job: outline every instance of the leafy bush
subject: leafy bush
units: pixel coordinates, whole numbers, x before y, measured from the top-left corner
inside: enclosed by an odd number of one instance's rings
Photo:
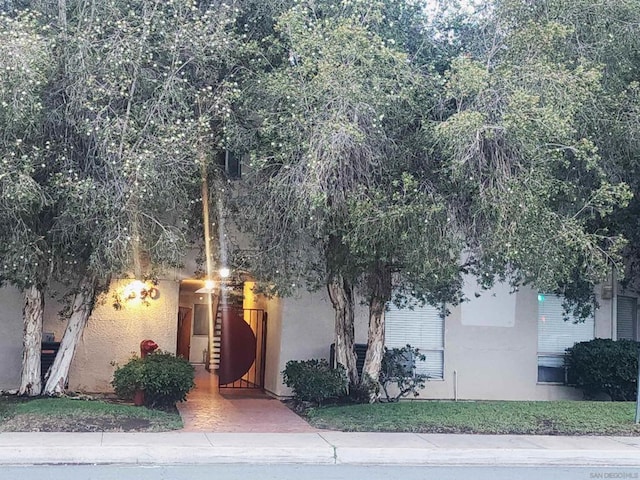
[[[111,383],[114,388],[116,394],[121,398],[127,400],[133,399],[135,392],[142,389],[143,381],[143,376],[144,366],[143,359],[136,357],[134,357],[121,367],[118,367],[114,373],[114,377]]]
[[[137,390],[144,390],[145,404],[151,407],[162,407],[173,406],[179,401],[184,401],[188,392],[195,386],[194,379],[194,367],[186,360],[168,353],[158,351],[141,358],[134,357],[126,364],[115,371],[112,383],[117,395],[124,399],[132,399]]]
[[[569,383],[583,390],[585,398],[593,398],[598,394],[607,393],[613,401],[629,401],[635,399],[636,392],[638,357],[638,343],[630,340],[595,339],[590,341],[577,343],[567,350],[565,361],[568,371]]]
[[[402,397],[412,394],[415,396],[419,396],[418,390],[424,388],[428,376],[423,374],[417,374],[415,371],[415,364],[416,360],[424,361],[426,357],[420,353],[419,349],[406,345],[405,347],[388,349],[385,346],[385,352],[382,361],[379,382],[388,402],[396,402]],[[389,388],[393,383],[397,388],[397,393],[395,397],[390,395]]]
[[[333,370],[325,359],[312,359],[305,361],[291,361],[287,362],[283,375],[284,383],[293,390],[294,399],[297,401],[309,401],[317,403],[319,405],[328,398],[337,397],[345,394],[347,385],[347,379],[345,369],[340,365]]]

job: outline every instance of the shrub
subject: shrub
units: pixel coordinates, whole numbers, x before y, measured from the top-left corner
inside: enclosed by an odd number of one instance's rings
[[[585,398],[593,398],[599,394],[607,393],[613,401],[629,401],[635,399],[636,393],[638,358],[638,343],[630,340],[595,339],[590,341],[577,343],[567,350],[565,361],[568,371],[569,383],[583,390]]]
[[[121,367],[118,367],[114,373],[114,377],[111,383],[118,397],[127,400],[132,400],[136,391],[143,389],[143,376],[144,364],[142,358],[134,357]]]
[[[338,368],[332,369],[326,359],[312,359],[305,361],[291,361],[287,362],[283,375],[284,383],[293,390],[294,399],[299,402],[302,401],[310,401],[321,405],[326,399],[340,396],[345,394],[347,385],[347,379],[345,369],[340,364]]]
[[[406,345],[405,347],[388,349],[385,346],[385,352],[382,361],[380,373],[379,382],[388,402],[396,402],[402,397],[412,394],[415,396],[419,396],[418,390],[424,388],[428,376],[423,374],[417,374],[415,371],[415,360],[425,361],[425,356],[420,353],[419,349]],[[393,383],[397,388],[397,393],[395,397],[390,395],[389,388]]]
[[[194,379],[194,367],[186,360],[168,353],[157,351],[143,358],[133,358],[126,364],[115,371],[112,383],[118,396],[125,399],[132,399],[136,390],[144,390],[145,404],[151,407],[169,407],[180,401],[184,401],[188,392],[195,386]]]

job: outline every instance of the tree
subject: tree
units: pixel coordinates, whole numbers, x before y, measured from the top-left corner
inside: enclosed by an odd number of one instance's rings
[[[627,208],[619,209],[611,216],[601,221],[601,227],[624,236],[628,241],[624,250],[624,265],[617,265],[617,278],[622,280],[626,288],[637,290],[640,246],[637,225],[640,212],[638,200],[638,171],[640,155],[639,134],[637,118],[640,111],[640,99],[637,82],[640,64],[637,54],[640,40],[636,34],[636,27],[640,21],[640,6],[636,2],[622,1],[598,3],[575,0],[564,2],[549,0],[535,4],[535,8],[524,9],[516,2],[505,2],[512,14],[529,19],[533,16],[543,16],[564,26],[569,32],[564,46],[564,54],[571,58],[601,66],[603,87],[597,100],[586,105],[580,113],[582,131],[593,139],[607,174],[613,181],[626,181],[634,195]],[[640,392],[639,388],[636,415],[636,424],[640,419]]]
[[[382,354],[385,305],[397,291],[399,301],[410,292],[428,300],[459,301],[462,273],[475,274],[486,287],[498,278],[547,290],[564,290],[583,315],[589,312],[585,289],[569,289],[577,284],[590,287],[602,277],[611,261],[618,261],[619,236],[598,227],[597,222],[629,198],[626,187],[608,182],[592,139],[581,133],[579,112],[601,92],[599,70],[561,55],[567,31],[554,22],[520,23],[499,10],[470,37],[475,43],[457,59],[408,57],[376,25],[393,23],[380,12],[399,7],[392,1],[365,7],[329,2],[296,5],[277,19],[275,33],[279,58],[253,84],[252,102],[259,107],[247,129],[256,132],[251,144],[253,173],[245,199],[245,226],[253,235],[261,255],[253,267],[258,276],[270,280],[281,293],[298,286],[316,287],[326,281],[336,313],[337,360],[346,366],[352,384],[357,382],[351,349],[353,288],[359,285],[370,305],[369,350],[364,371],[375,382]],[[415,68],[407,58],[421,58]]]
[[[111,276],[133,270],[135,277],[154,276],[164,268],[179,266],[195,227],[200,226],[198,202],[211,200],[200,196],[201,165],[211,158],[206,152],[216,150],[222,135],[215,127],[225,115],[228,96],[234,93],[233,84],[226,83],[234,65],[232,52],[240,49],[229,29],[235,20],[235,10],[221,4],[197,4],[140,0],[135,2],[80,3],[68,21],[65,44],[60,46],[60,77],[50,125],[52,135],[64,138],[55,155],[62,168],[50,183],[61,211],[49,233],[83,269],[70,306],[70,316],[60,349],[48,378],[45,394],[59,394],[64,390],[70,366],[78,341],[90,315],[101,283],[105,289]]]
[[[108,287],[110,276],[133,270],[136,277],[156,275],[161,268],[179,265],[198,220],[202,161],[209,175],[218,175],[206,151],[219,150],[222,133],[219,120],[227,115],[228,98],[236,94],[232,79],[236,63],[229,60],[244,49],[231,29],[237,12],[225,4],[210,3],[196,4],[142,0],[135,2],[78,2],[69,13],[65,1],[59,2],[54,19],[15,12],[16,18],[2,17],[3,50],[15,67],[3,69],[1,81],[3,139],[3,201],[0,214],[3,259],[0,279],[25,289],[25,356],[21,394],[40,394],[40,345],[44,291],[52,279],[75,285],[68,294],[68,325],[44,392],[56,395],[64,390],[75,349],[99,293]]]
[[[360,189],[365,190],[388,180],[399,152],[408,148],[410,133],[399,135],[420,128],[419,119],[415,118],[415,96],[429,90],[430,86],[403,54],[390,46],[395,41],[377,33],[373,26],[383,25],[385,6],[402,9],[400,3],[390,2],[366,6],[351,6],[337,1],[295,5],[278,17],[275,24],[276,40],[266,48],[274,56],[272,64],[252,79],[246,95],[252,110],[241,112],[242,119],[253,118],[256,122],[240,125],[255,136],[242,136],[252,155],[249,185],[240,210],[245,228],[264,253],[250,267],[257,277],[275,283],[276,290],[282,294],[299,287],[318,288],[325,284],[336,313],[336,349],[338,362],[345,366],[352,384],[359,382],[355,365],[353,319],[354,291],[366,267],[351,253],[345,236],[350,224],[350,196]]]
[[[23,395],[38,395],[41,389],[40,372],[40,359],[43,302],[43,289],[50,267],[48,245],[41,232],[51,223],[49,217],[52,200],[39,181],[49,170],[44,160],[46,144],[42,124],[44,113],[44,91],[47,85],[52,59],[52,45],[40,23],[40,18],[34,13],[27,12],[12,16],[0,13],[0,56],[5,60],[0,76],[0,189],[2,194],[0,204],[0,227],[2,231],[0,277],[1,283],[10,283],[23,290],[25,299],[24,314],[24,351],[21,382],[19,393]]]

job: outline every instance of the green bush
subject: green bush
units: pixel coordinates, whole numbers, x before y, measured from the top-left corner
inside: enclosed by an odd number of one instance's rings
[[[565,361],[568,371],[569,383],[583,390],[585,398],[594,398],[599,394],[606,393],[613,401],[629,401],[635,399],[636,393],[638,358],[638,343],[630,340],[595,339],[590,341],[577,343],[567,350]]]
[[[111,383],[118,397],[127,400],[132,400],[136,391],[143,389],[144,364],[143,359],[138,357],[134,357],[121,367],[118,367],[114,373],[114,377]]]
[[[294,399],[297,401],[310,401],[321,405],[326,399],[341,396],[346,393],[347,383],[347,379],[345,370],[340,364],[337,369],[332,369],[326,360],[311,359],[306,361],[291,361],[287,362],[283,375],[284,383],[293,390]]]
[[[167,407],[174,406],[177,402],[185,400],[188,392],[195,386],[194,379],[195,374],[193,366],[186,360],[168,353],[157,351],[143,358],[133,358],[126,364],[115,371],[112,383],[118,396],[125,399],[132,399],[136,390],[144,390],[145,405],[152,407]]]
[[[388,402],[394,402],[410,394],[417,397],[419,394],[418,390],[424,388],[428,375],[415,373],[415,361],[418,360],[424,361],[426,357],[420,353],[419,349],[406,345],[405,347],[388,349],[385,346],[385,352],[382,360],[379,381]],[[389,388],[390,384],[395,384],[396,388],[396,396],[390,395]]]

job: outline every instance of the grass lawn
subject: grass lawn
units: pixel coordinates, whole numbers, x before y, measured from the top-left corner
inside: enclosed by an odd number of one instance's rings
[[[46,398],[28,399],[0,396],[0,432],[15,431],[66,431],[81,432],[124,431],[164,431],[182,428],[182,420],[177,412],[168,412],[97,400],[85,400],[70,398]]]
[[[631,435],[640,435],[640,426],[633,423],[635,408],[634,402],[596,402],[574,401],[532,402],[483,401],[472,402],[433,401],[411,401],[391,404],[336,406],[309,409],[306,415],[311,424],[319,428],[347,431],[368,432],[470,433],[489,434]]]

